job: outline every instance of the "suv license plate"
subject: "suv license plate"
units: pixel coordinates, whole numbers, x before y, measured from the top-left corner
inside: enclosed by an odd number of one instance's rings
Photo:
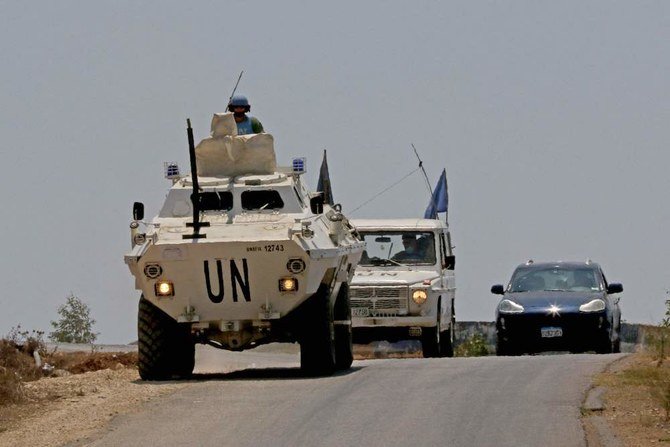
[[[541,328],[541,337],[545,338],[562,337],[563,333],[562,328],[552,327],[544,327],[546,328]]]
[[[368,317],[369,315],[369,309],[367,308],[353,308],[351,309],[352,315],[352,317]]]

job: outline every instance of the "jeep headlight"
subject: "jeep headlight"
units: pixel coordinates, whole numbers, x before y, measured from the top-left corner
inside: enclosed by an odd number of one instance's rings
[[[580,312],[599,312],[605,310],[606,306],[605,302],[601,299],[595,299],[587,303],[583,304],[579,307]]]
[[[500,313],[520,313],[524,312],[524,307],[521,305],[508,299],[504,299],[499,303],[498,309]]]
[[[412,299],[416,304],[420,305],[424,303],[427,299],[428,296],[426,291],[422,289],[418,289],[420,290],[415,290],[412,294]]]
[[[163,280],[164,281],[157,281],[154,287],[156,296],[159,297],[174,296],[174,287],[172,282]]]

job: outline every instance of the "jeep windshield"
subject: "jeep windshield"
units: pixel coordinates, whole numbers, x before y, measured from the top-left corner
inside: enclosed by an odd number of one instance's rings
[[[363,254],[359,264],[366,266],[381,266],[434,265],[436,260],[434,236],[432,232],[405,231],[383,232],[372,232],[360,231],[361,238],[366,242],[367,247]]]

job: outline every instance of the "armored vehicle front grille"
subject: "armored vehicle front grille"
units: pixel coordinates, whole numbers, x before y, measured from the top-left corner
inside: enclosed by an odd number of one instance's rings
[[[407,304],[408,288],[404,286],[399,287],[350,287],[350,302],[352,308],[368,308],[372,317],[379,314],[390,315],[397,315],[399,309],[407,309]]]

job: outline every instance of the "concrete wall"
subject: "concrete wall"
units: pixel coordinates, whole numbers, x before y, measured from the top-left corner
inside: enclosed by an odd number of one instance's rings
[[[486,321],[473,322],[471,321],[464,321],[456,323],[456,328],[455,347],[477,334],[483,335],[487,343],[491,353],[495,353],[495,342],[496,336],[495,323]],[[646,325],[622,322],[621,333],[622,351],[627,352],[632,352],[639,346],[644,344],[646,338],[650,332],[654,330],[655,326]]]

